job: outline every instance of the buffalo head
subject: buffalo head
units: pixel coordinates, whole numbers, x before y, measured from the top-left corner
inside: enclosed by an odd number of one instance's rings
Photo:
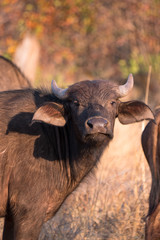
[[[33,121],[41,121],[58,126],[63,126],[67,123],[71,125],[78,138],[86,142],[89,138],[99,142],[104,141],[106,138],[111,139],[113,136],[113,129],[116,116],[122,124],[127,124],[141,121],[145,119],[152,119],[154,118],[152,113],[148,106],[142,102],[138,101],[121,102],[119,98],[126,96],[131,90],[133,86],[133,78],[132,74],[130,74],[127,81],[124,85],[118,85],[112,82],[104,80],[83,81],[73,84],[69,88],[65,89],[58,88],[55,81],[52,82],[52,89],[54,96],[56,96],[58,100],[57,102],[49,102],[39,108],[35,113],[33,117]]]

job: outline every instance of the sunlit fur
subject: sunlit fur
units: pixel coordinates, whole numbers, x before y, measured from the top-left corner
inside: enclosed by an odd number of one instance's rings
[[[141,106],[142,111],[137,113],[135,107],[126,108],[130,110],[124,111],[127,103],[123,103],[118,100],[117,91],[117,85],[107,81],[86,81],[70,86],[67,99],[61,100],[49,93],[38,90],[30,89],[5,92],[0,92],[0,114],[1,118],[0,123],[0,215],[5,217],[3,240],[19,240],[38,239],[42,224],[53,216],[57,211],[67,196],[71,193],[96,165],[100,158],[104,149],[109,143],[113,135],[115,118],[121,115],[122,122],[127,123],[127,116],[133,116],[133,122],[153,117],[149,108],[141,102],[137,102],[137,106]],[[87,119],[96,116],[107,119],[107,124],[102,132],[98,129],[97,133],[88,128],[86,124]],[[62,127],[53,126],[55,108],[51,112],[52,102],[55,102],[63,107],[63,114],[55,115],[62,119],[66,124]],[[33,116],[39,111],[38,117],[32,122]],[[121,106],[121,113],[118,113],[119,106]],[[49,109],[47,103],[50,103]],[[145,112],[145,117],[142,116]],[[50,120],[48,125],[48,119]]]

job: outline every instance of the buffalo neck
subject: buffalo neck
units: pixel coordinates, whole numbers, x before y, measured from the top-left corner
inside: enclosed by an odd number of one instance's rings
[[[48,171],[54,171],[55,167],[58,170],[56,176],[60,178],[61,182],[56,181],[59,190],[65,187],[71,189],[77,186],[80,182],[96,165],[100,158],[102,154],[104,149],[107,145],[109,140],[108,139],[101,144],[91,144],[87,142],[83,142],[77,137],[73,128],[70,124],[67,124],[63,127],[57,127],[49,125],[43,125],[43,133],[45,136],[45,142],[43,137],[38,139],[36,144],[38,149],[41,149],[40,156],[34,156],[36,157],[40,157],[44,159],[48,160],[49,166],[52,168]]]
[[[82,140],[77,137],[75,132],[73,128],[69,122],[63,129],[65,133],[65,144],[67,147],[66,153],[68,153],[67,160],[69,166],[71,177],[71,183],[79,183],[96,165],[100,158],[104,150],[108,143],[108,138],[100,144],[87,142]]]

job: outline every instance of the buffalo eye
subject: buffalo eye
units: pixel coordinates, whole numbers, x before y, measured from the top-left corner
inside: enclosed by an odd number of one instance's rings
[[[109,103],[113,106],[117,105],[116,104],[116,101],[112,101]]]
[[[79,100],[74,100],[73,102],[75,106],[79,106],[80,105],[78,101]]]

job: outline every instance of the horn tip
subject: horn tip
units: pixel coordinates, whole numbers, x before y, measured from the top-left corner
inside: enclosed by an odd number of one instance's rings
[[[130,84],[131,89],[132,88],[134,84],[134,80],[133,75],[131,72],[128,77],[127,83],[128,81]]]
[[[56,84],[56,82],[53,78],[51,84]]]
[[[128,80],[133,81],[134,81],[133,74],[131,72],[128,77]]]
[[[134,83],[134,79],[132,73],[130,73],[128,77],[127,81],[124,85],[120,86],[119,85],[120,95],[121,97],[125,96],[132,90]]]
[[[133,74],[131,72],[129,75],[130,78],[130,76],[133,77]]]
[[[51,85],[52,93],[53,91],[54,95],[61,99],[62,99],[66,98],[67,94],[67,90],[69,89],[62,89],[58,87],[56,81],[54,80],[52,80]]]
[[[51,83],[51,87],[52,89],[56,86],[57,87],[56,81],[53,79]]]

